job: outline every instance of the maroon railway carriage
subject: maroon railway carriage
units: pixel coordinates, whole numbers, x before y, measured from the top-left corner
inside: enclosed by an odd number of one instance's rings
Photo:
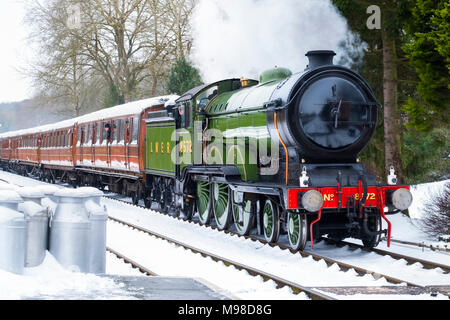
[[[57,181],[65,181],[75,186],[86,185],[92,185],[102,189],[106,187],[111,191],[131,196],[137,201],[142,184],[145,161],[145,143],[141,143],[145,138],[145,121],[149,112],[163,110],[166,102],[178,96],[163,96],[134,102],[98,111],[90,114],[49,125],[6,133],[0,135],[0,161],[2,165],[20,174],[37,176],[43,181],[53,182]]]

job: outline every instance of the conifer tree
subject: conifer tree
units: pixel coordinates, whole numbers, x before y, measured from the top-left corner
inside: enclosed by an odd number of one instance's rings
[[[169,75],[168,84],[168,88],[169,92],[178,94],[182,94],[187,91],[199,85],[203,84],[198,69],[192,66],[183,58],[177,60],[175,64],[172,68]]]

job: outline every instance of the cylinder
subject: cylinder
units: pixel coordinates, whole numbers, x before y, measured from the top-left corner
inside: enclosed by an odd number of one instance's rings
[[[84,203],[86,197],[78,193],[73,190],[63,190],[56,192],[54,196],[58,199],[58,204],[50,223],[50,232],[49,251],[63,267],[73,271],[85,273],[89,272],[90,237],[91,225]]]
[[[27,230],[26,221],[23,214],[18,211],[18,205],[22,200],[16,191],[3,190],[0,194],[0,269],[17,274],[22,274],[25,266]]]
[[[103,196],[103,192],[95,188],[84,187],[77,190],[80,192],[84,192],[86,196],[85,201],[85,206],[89,214],[89,219],[91,223],[90,242],[90,246],[89,267],[90,273],[99,274],[104,274],[106,271],[106,237],[107,221],[108,217],[106,207],[101,205],[101,197]]]
[[[90,212],[91,231],[90,236],[90,245],[89,268],[90,272],[96,274],[104,274],[106,270],[106,236],[107,222],[108,216],[105,209],[99,206],[99,209],[94,212]],[[92,202],[92,199],[87,201]],[[93,207],[90,205],[91,209]]]
[[[23,203],[19,204],[19,211],[24,212],[27,225],[27,245],[25,265],[27,267],[34,267],[39,265],[44,261],[48,244],[48,235],[49,231],[48,216],[48,210],[42,206],[33,201],[26,201]]]

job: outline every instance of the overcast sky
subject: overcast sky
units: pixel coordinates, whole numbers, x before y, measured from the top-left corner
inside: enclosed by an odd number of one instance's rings
[[[29,81],[26,77],[14,69],[24,67],[27,60],[26,55],[30,56],[31,52],[27,51],[26,40],[26,29],[23,23],[25,9],[21,0],[0,0],[0,39],[1,43],[0,56],[0,103],[5,102],[20,101],[31,97],[32,92]]]

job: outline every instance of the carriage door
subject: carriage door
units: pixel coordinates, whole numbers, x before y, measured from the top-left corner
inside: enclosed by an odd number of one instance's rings
[[[125,121],[124,135],[125,155],[125,163],[127,170],[130,170],[130,152],[131,132],[131,128],[132,118],[127,118]]]
[[[106,142],[106,146],[105,155],[106,159],[105,159],[108,166],[111,166],[111,152],[112,132],[112,127],[110,122],[104,122],[103,125],[103,140],[107,141]]]
[[[41,149],[42,139],[42,135],[38,135],[36,147],[37,149],[37,163],[41,163]]]
[[[83,161],[83,152],[84,134],[84,126],[80,126],[78,127],[77,140],[77,145],[76,143],[77,151],[78,151],[77,154],[78,155],[77,159],[77,163],[80,165],[82,165]]]
[[[118,121],[118,129],[117,127],[118,135],[118,149],[117,147],[118,152],[118,156],[117,160],[119,161],[121,169],[122,168],[128,169],[127,148],[125,136],[126,130],[126,123],[125,119],[121,119],[119,120]]]

